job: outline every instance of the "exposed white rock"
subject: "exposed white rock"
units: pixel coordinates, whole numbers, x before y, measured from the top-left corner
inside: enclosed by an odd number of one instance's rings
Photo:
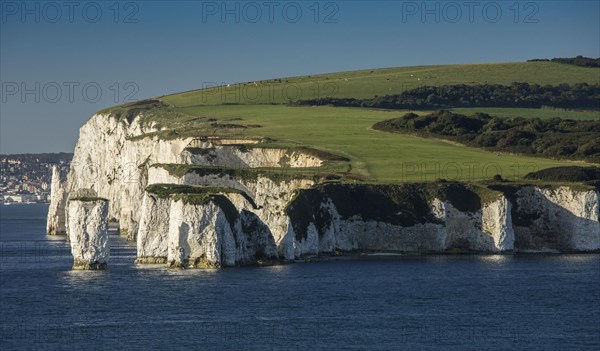
[[[504,196],[498,194],[498,199],[487,204],[483,204],[482,208],[474,212],[464,212],[457,209],[447,201],[443,203],[445,210],[444,216],[442,217],[444,229],[446,233],[446,242],[444,246],[446,250],[463,250],[487,252],[499,252],[512,250],[514,242],[514,233],[512,229],[512,224],[510,220],[510,204]]]
[[[331,199],[324,199],[314,216],[328,217],[324,227],[318,228],[314,220],[309,223],[305,233],[295,233],[293,224],[288,227],[288,237],[294,237],[293,250],[295,258],[326,253],[332,253],[338,250],[343,251],[361,250],[411,252],[429,251],[440,252],[448,250],[494,252],[509,251],[513,249],[514,235],[511,224],[510,204],[506,198],[498,193],[498,199],[484,205],[483,209],[473,212],[465,212],[457,210],[449,201],[442,201],[436,198],[431,201],[430,207],[431,215],[435,220],[407,225],[388,223],[384,221],[364,220],[360,214],[344,219],[340,215]]]
[[[264,138],[256,137],[239,138],[231,137],[211,136],[207,136],[209,137],[196,138],[190,141],[187,147],[200,148],[210,148],[220,144],[222,146],[227,145],[250,145],[262,143],[268,141]]]
[[[296,179],[284,181],[276,181],[266,177],[259,177],[256,182],[247,182],[245,185],[257,206],[253,211],[260,219],[264,223],[268,226],[271,232],[278,249],[280,256],[283,256],[286,260],[290,260],[294,259],[293,250],[293,241],[289,237],[286,242],[290,220],[286,212],[286,207],[293,198],[297,190],[302,189],[307,189],[314,185],[314,181],[302,179]]]
[[[50,198],[50,204],[47,219],[46,231],[48,235],[62,235],[66,234],[65,211],[66,195],[64,187],[64,183],[59,170],[56,166],[52,166],[52,174]]]
[[[586,251],[600,249],[600,224],[599,220],[600,198],[598,192],[592,190],[584,191],[575,191],[568,187],[560,187],[554,190],[546,189],[540,189],[547,200],[561,208],[561,210],[554,212],[555,220],[560,221],[566,221],[570,224],[568,229],[571,233],[569,244],[571,250]]]
[[[183,150],[181,157],[181,163],[204,165],[214,165],[243,168],[274,167],[318,167],[322,165],[322,160],[318,157],[302,151],[292,149],[268,147],[260,147],[241,145],[228,145],[216,144],[212,142],[201,143],[198,148]]]
[[[208,237],[212,239],[192,240],[193,255],[185,252],[184,262],[203,262],[200,266],[221,266],[225,262],[239,264],[256,262],[256,251],[271,257],[277,256],[287,260],[323,254],[332,254],[338,251],[353,251],[358,250],[395,252],[450,251],[508,252],[514,250],[515,234],[512,223],[512,206],[509,200],[500,193],[474,212],[461,211],[454,207],[451,202],[435,199],[429,204],[433,220],[409,225],[394,224],[381,221],[362,219],[361,214],[343,219],[332,200],[325,197],[316,212],[329,218],[319,225],[311,219],[304,232],[295,233],[291,219],[286,212],[287,206],[294,196],[294,190],[310,188],[312,182],[299,180],[275,181],[264,176],[253,180],[237,180],[226,176],[219,178],[196,175],[192,182],[198,185],[226,186],[244,189],[252,198],[250,203],[248,198],[236,193],[226,195],[239,215],[239,219],[225,227],[217,221],[219,210],[215,207],[196,208],[192,218],[209,218],[201,238]],[[569,189],[563,189],[558,192],[539,191],[538,198],[524,190],[519,202],[543,202],[539,197],[543,194],[557,202],[564,201],[571,203],[570,213],[578,213],[589,218],[589,222],[584,222],[590,232],[578,237],[586,239],[585,245],[578,243],[577,250],[595,250],[594,242],[597,238],[597,194],[593,191],[578,195]],[[219,261],[216,254],[206,255],[206,242],[216,253],[224,239],[233,236],[236,245],[235,258]],[[169,228],[173,238],[168,247],[181,247],[180,241],[188,242],[189,235]],[[261,245],[249,244],[258,237],[250,232],[249,227],[258,228]],[[170,218],[181,218],[171,208]],[[189,213],[182,209],[176,209],[177,213]],[[561,227],[554,219],[552,226]],[[248,218],[252,218],[253,224],[249,224]],[[272,248],[275,242],[278,252]],[[535,208],[528,203],[527,209]]]
[[[92,198],[84,198],[80,199],[70,199],[67,204],[68,218],[68,229],[72,254],[74,259],[73,269],[80,270],[88,270],[105,269],[109,260],[110,250],[108,243],[108,227],[107,223],[108,209],[108,203],[106,199]]]
[[[168,238],[168,267],[186,267],[190,266],[204,268],[215,268],[225,266],[233,266],[235,262],[235,242],[231,226],[227,219],[225,214],[220,206],[211,200],[203,204],[189,204],[181,200],[175,200],[171,202]]]
[[[191,202],[178,198],[158,198],[150,193],[145,196],[138,240],[138,263],[157,263],[166,261],[168,267],[189,267],[212,268],[245,264],[266,263],[278,260],[277,248],[269,227],[263,223],[257,215],[247,210],[253,207],[244,196],[236,193],[228,193],[219,195],[210,195],[202,201],[193,201],[195,195],[186,195],[185,198],[192,198]]]
[[[100,196],[109,199],[109,219],[119,222],[121,234],[126,234],[130,240],[134,240],[137,232],[144,190],[149,181],[148,169],[153,163],[177,163],[181,161],[182,152],[195,138],[185,138],[166,140],[155,137],[138,137],[142,134],[155,131],[153,126],[140,125],[140,118],[134,118],[131,123],[117,119],[106,114],[96,114],[80,128],[80,136],[77,144],[66,184],[64,188],[66,193],[81,188],[93,188]],[[308,167],[321,165],[321,159],[305,153],[272,148],[251,148],[245,149],[238,146],[222,145],[213,140],[209,144],[217,147],[221,165],[227,167],[248,167],[267,166]],[[65,218],[60,215],[61,211],[56,211],[58,217],[52,222],[59,222]],[[172,183],[167,179],[160,180],[154,177],[153,182]],[[61,201],[51,201],[58,207]]]
[[[151,194],[146,192],[141,207],[141,215],[139,229],[137,237],[137,258],[136,263],[167,263],[167,257],[170,207],[171,202],[170,198],[161,198],[154,194]]]
[[[310,223],[305,239],[295,233],[292,225],[289,226],[290,231],[289,236],[294,238],[294,253],[296,258],[324,253],[333,253],[337,251],[353,251],[357,250],[391,252],[443,251],[445,247],[445,228],[440,223],[432,223],[416,224],[412,226],[404,226],[370,220],[365,221],[359,216],[343,219],[339,214],[333,203],[330,200],[320,206],[331,218],[328,227],[317,229],[315,223]]]
[[[578,190],[565,186],[554,188],[544,188],[528,186],[518,190],[514,197],[518,217],[513,219],[517,249],[523,251],[591,251],[600,249],[599,197],[597,192],[593,190]]]
[[[147,170],[150,165],[156,163],[173,163],[179,161],[180,153],[193,138],[165,140],[154,137],[134,138],[144,133],[154,131],[153,126],[145,127],[139,123],[140,118],[135,118],[130,124],[126,121],[120,121],[106,114],[96,114],[80,128],[80,135],[75,150],[66,185],[66,193],[81,188],[93,188],[100,197],[109,199],[109,219],[113,219],[119,222],[121,233],[127,234],[129,239],[134,240],[139,221],[144,190],[147,183]]]
[[[233,266],[239,261],[244,261],[246,257],[238,257],[236,247],[236,233],[241,233],[241,224],[238,218],[234,219],[228,218],[226,212],[230,208],[223,208],[226,199],[222,194],[219,202],[216,197],[207,200],[201,204],[187,203],[183,200],[173,200],[171,204],[168,240],[168,254],[167,263],[169,267],[189,267],[212,268]]]
[[[484,232],[490,235],[493,239],[496,251],[509,251],[514,249],[515,236],[512,223],[512,217],[511,213],[512,209],[512,205],[505,196],[501,196],[495,201],[493,201],[484,205],[482,211],[482,228]],[[494,251],[492,248],[490,251]]]
[[[194,184],[191,182],[186,182],[185,177],[178,177],[170,174],[169,171],[162,167],[155,165],[148,168],[148,174],[147,185],[158,184]]]
[[[293,198],[297,190],[308,189],[315,184],[313,180],[305,179],[291,179],[277,180],[265,175],[260,175],[254,178],[236,178],[225,175],[214,174],[208,175],[199,175],[193,172],[180,177],[171,176],[166,170],[159,167],[151,167],[149,171],[149,184],[181,184],[202,186],[225,187],[240,190],[249,195],[255,204],[251,204],[246,200],[239,202],[234,201],[235,196],[228,195],[235,204],[239,211],[245,210],[257,216],[259,220],[267,226],[278,248],[280,256],[288,260],[294,260],[294,242],[288,234],[289,218],[285,212],[286,207]]]

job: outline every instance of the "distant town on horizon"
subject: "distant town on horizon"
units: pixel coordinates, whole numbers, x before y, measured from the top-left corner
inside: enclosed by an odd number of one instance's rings
[[[44,153],[42,154],[30,154],[0,155],[0,204],[27,203],[47,203],[49,200],[49,196],[51,188],[51,172],[52,166],[56,165],[62,173],[67,174],[73,154],[69,153]]]

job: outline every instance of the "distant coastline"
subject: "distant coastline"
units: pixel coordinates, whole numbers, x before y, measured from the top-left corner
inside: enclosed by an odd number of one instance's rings
[[[0,203],[0,206],[13,206],[18,205],[16,206],[23,205],[37,205],[41,204],[48,205],[50,204],[49,201],[44,201],[46,202],[18,202]]]
[[[43,203],[48,204],[51,190],[51,170],[54,165],[64,174],[68,171],[73,154],[71,153],[42,153],[38,154],[16,154],[8,155],[4,154],[0,155],[0,204],[28,204]]]

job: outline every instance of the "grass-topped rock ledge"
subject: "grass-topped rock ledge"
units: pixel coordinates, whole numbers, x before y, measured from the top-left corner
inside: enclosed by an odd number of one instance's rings
[[[148,187],[143,201],[139,232],[137,238],[138,256],[137,263],[166,263],[169,268],[214,268],[244,264],[254,264],[278,261],[277,249],[268,229],[250,210],[255,208],[247,194],[235,189],[220,187],[208,187],[156,184]]]
[[[66,232],[63,210],[67,204],[100,198],[108,199],[108,219],[119,223],[120,232],[137,241],[138,263],[160,263],[172,267],[219,267],[289,261],[305,257],[364,251],[443,253],[472,252],[596,251],[600,248],[598,176],[600,121],[599,68],[544,61],[537,62],[390,68],[266,80],[185,92],[112,107],[96,113],[81,129],[70,172],[53,191],[47,231],[58,234]],[[272,92],[251,100],[245,99],[244,88]],[[291,100],[281,93],[293,85],[298,94]],[[77,189],[94,189],[90,194],[78,194]]]

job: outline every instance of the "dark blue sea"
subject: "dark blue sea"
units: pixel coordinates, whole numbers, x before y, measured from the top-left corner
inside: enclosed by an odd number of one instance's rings
[[[600,255],[491,255],[366,257],[314,263],[300,263],[267,267],[248,267],[217,270],[167,270],[160,265],[134,266],[135,246],[116,235],[111,235],[112,257],[107,271],[73,271],[68,243],[59,238],[47,237],[44,233],[47,205],[0,205],[0,350],[515,350],[600,350]]]

